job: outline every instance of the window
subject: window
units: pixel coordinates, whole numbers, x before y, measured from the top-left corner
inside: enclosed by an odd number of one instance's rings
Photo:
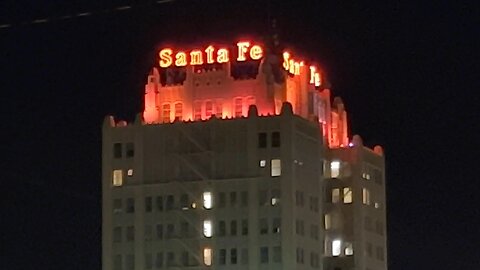
[[[201,120],[202,116],[202,103],[199,101],[195,101],[194,104],[194,120]]]
[[[296,191],[295,195],[296,205],[296,206],[303,207],[304,205],[304,193],[301,191]]]
[[[278,189],[273,189],[271,192],[271,205],[274,206],[278,205],[280,202],[280,190]]]
[[[204,248],[203,251],[203,261],[206,266],[211,266],[212,264],[212,249],[210,248]]]
[[[302,264],[304,263],[304,250],[301,248],[297,248],[296,251],[296,259],[297,263]]]
[[[145,212],[152,212],[152,197],[145,197]]]
[[[267,197],[267,190],[260,190],[259,193],[259,204],[260,206],[264,206],[267,205],[268,200]]]
[[[236,248],[232,248],[230,251],[230,263],[233,264],[237,264],[237,250]]]
[[[248,206],[248,195],[247,191],[242,191],[241,194],[241,206],[244,207]]]
[[[190,205],[189,206],[189,201],[188,194],[182,194],[180,197],[180,206],[182,210],[188,210]]]
[[[163,211],[164,209],[163,201],[163,197],[161,196],[157,196],[156,199],[156,206],[158,211]]]
[[[113,202],[113,212],[114,214],[121,213],[122,211],[123,206],[122,205],[122,200],[120,199],[114,199]]]
[[[135,208],[134,199],[132,198],[127,198],[126,201],[126,213],[133,213],[135,212]]]
[[[213,105],[211,101],[206,101],[205,106],[205,115],[206,119],[209,119],[213,113]]]
[[[220,192],[219,195],[219,201],[218,205],[221,209],[222,208],[226,206],[226,194],[224,192]]]
[[[248,221],[247,219],[243,219],[241,222],[241,231],[242,235],[248,235]]]
[[[158,268],[162,268],[164,263],[163,264],[164,259],[163,252],[160,252],[156,254],[155,267]]]
[[[384,259],[384,249],[382,247],[378,246],[376,249],[376,256],[378,260],[383,261]]]
[[[241,97],[239,98],[235,98],[234,101],[234,116],[237,117],[241,117],[243,114],[243,101]]]
[[[145,269],[152,269],[153,265],[153,257],[151,253],[146,253],[145,256]]]
[[[281,262],[281,248],[280,246],[277,246],[273,247],[273,262],[274,262],[278,263]]]
[[[114,143],[113,146],[113,152],[114,158],[121,158],[122,156],[122,144],[120,143]]]
[[[219,252],[219,264],[221,265],[225,265],[226,263],[226,249],[220,249]]]
[[[167,263],[166,261],[167,266],[173,266],[175,262],[175,253],[171,252],[168,252],[167,255]]]
[[[318,240],[319,234],[319,230],[317,225],[313,224],[312,224],[310,228],[310,235],[312,239]]]
[[[183,251],[181,254],[181,261],[183,266],[188,266],[189,259],[189,255],[187,251]]]
[[[368,257],[372,257],[372,244],[368,242],[366,244],[366,250]]]
[[[341,240],[333,240],[332,243],[332,255],[335,256],[339,256],[341,253]]]
[[[271,146],[274,147],[280,147],[280,132],[272,132],[272,137]]]
[[[170,122],[170,104],[166,103],[167,104],[163,104],[162,109],[163,122],[166,123]]]
[[[235,192],[230,192],[230,204],[232,207],[236,206],[237,202],[237,193]]]
[[[268,263],[269,260],[268,247],[261,247],[260,250],[260,263],[265,264],[263,263]]]
[[[272,233],[277,234],[279,234],[281,229],[281,219],[279,218],[274,218],[272,224]]]
[[[236,236],[237,234],[237,222],[236,220],[232,220],[230,224],[230,233],[232,236]]]
[[[163,225],[161,224],[157,224],[156,227],[156,238],[159,239],[163,239]]]
[[[376,223],[376,231],[379,235],[383,235],[383,224],[382,222],[377,220]]]
[[[134,226],[127,226],[126,229],[126,241],[130,242],[133,241],[134,241]]]
[[[204,192],[203,195],[203,207],[206,209],[211,209],[213,204],[212,203],[212,193],[210,192]]]
[[[135,157],[134,156],[134,143],[127,143],[126,146],[126,157],[129,158]]]
[[[311,267],[316,268],[320,267],[319,266],[319,257],[317,253],[311,252],[310,255],[310,263]]]
[[[325,230],[327,230],[331,229],[332,224],[331,215],[332,214],[325,214],[324,217],[324,224]]]
[[[127,171],[127,175],[128,177],[132,177],[134,172],[133,169],[128,169]]]
[[[362,200],[363,204],[368,205],[370,205],[370,193],[368,189],[364,188],[362,188]]]
[[[218,232],[219,236],[225,236],[226,234],[226,225],[225,221],[219,221]]]
[[[212,221],[210,220],[204,220],[203,225],[203,233],[205,237],[212,237],[213,233]]]
[[[175,120],[179,120],[179,121],[183,120],[183,104],[181,103],[175,103]]]
[[[245,264],[244,265],[248,263],[248,250],[246,248],[242,248],[241,253],[241,264]]]
[[[376,183],[380,185],[382,185],[383,182],[383,178],[382,171],[378,169],[374,169],[373,172],[373,176],[375,183]]]
[[[302,220],[296,220],[296,234],[301,235],[303,236],[304,234],[304,221]]]
[[[113,269],[116,270],[122,270],[122,255],[115,255],[113,259]]]
[[[185,222],[182,222],[180,225],[180,233],[182,237],[187,238],[189,237],[189,223]]]
[[[259,225],[260,233],[261,235],[269,233],[268,232],[268,220],[265,218],[263,218],[259,220]]]
[[[267,144],[267,133],[263,132],[258,134],[258,147],[261,148],[266,148]]]
[[[336,160],[337,161],[331,161],[330,164],[331,175],[330,176],[331,178],[335,178],[339,177],[340,173],[340,161]]]
[[[172,195],[168,195],[166,199],[166,210],[173,210],[174,206],[174,196]]]
[[[281,174],[281,160],[279,159],[272,159],[271,162],[271,176],[273,177],[280,176]]]
[[[266,166],[266,160],[260,160],[259,165],[262,169],[263,168]]]
[[[114,243],[118,243],[121,242],[122,238],[122,227],[115,227],[113,231],[113,241]]]
[[[174,237],[175,229],[174,224],[167,224],[166,233],[166,238],[169,239],[173,238]]]
[[[348,256],[354,255],[353,254],[353,244],[350,242],[346,242],[345,245],[345,255]]]
[[[223,108],[222,104],[223,105],[221,100],[217,100],[215,104],[216,105],[215,108],[215,113],[216,117],[221,119],[223,116]]]
[[[134,255],[132,254],[128,254],[126,255],[125,266],[126,270],[134,270],[135,261],[134,260]]]
[[[352,188],[348,187],[344,188],[343,189],[343,202],[346,203],[352,203],[353,198],[352,197]]]
[[[152,239],[152,226],[150,225],[145,225],[144,230],[144,240],[147,241],[151,241]]]
[[[338,203],[340,200],[340,190],[339,188],[335,188],[333,189],[332,190],[332,203]]]
[[[123,171],[121,170],[114,170],[113,173],[113,178],[112,183],[113,181],[113,186],[122,186],[123,184]]]

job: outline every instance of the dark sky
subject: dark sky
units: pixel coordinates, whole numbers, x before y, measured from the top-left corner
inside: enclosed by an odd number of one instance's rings
[[[0,66],[1,128],[3,136],[0,185],[0,269],[100,269],[101,203],[100,183],[101,167],[101,125],[105,115],[112,114],[131,121],[142,108],[142,92],[148,71],[154,65],[156,48],[160,42],[204,42],[221,39],[234,43],[240,36],[265,34],[269,15],[267,1],[248,1],[180,0],[160,5],[150,1],[69,1],[60,5],[52,1],[6,1],[0,3],[0,24],[11,24],[10,28],[0,28]],[[269,16],[277,18],[281,41],[293,47],[294,51],[320,63],[328,73],[333,93],[342,97],[349,113],[352,133],[361,135],[367,145],[381,144],[385,148],[387,163],[389,262],[391,270],[416,269],[480,269],[479,245],[480,241],[478,145],[477,135],[480,130],[478,123],[479,81],[478,26],[479,8],[460,1],[384,1],[289,1],[285,4],[271,4]],[[90,16],[61,20],[61,15],[91,12]],[[132,9],[113,12],[102,11],[130,3]],[[49,22],[32,25],[25,22],[48,17]]]

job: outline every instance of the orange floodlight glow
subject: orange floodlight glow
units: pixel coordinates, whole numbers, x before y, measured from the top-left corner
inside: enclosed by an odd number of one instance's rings
[[[203,64],[203,60],[202,51],[198,50],[192,50],[190,53],[190,65],[201,65]]]
[[[255,45],[251,47],[250,52],[250,56],[252,60],[258,60],[262,58],[263,56],[263,49],[259,45]]]
[[[237,43],[238,51],[237,61],[246,61],[246,56],[247,50],[250,45],[250,42],[239,42]]]
[[[180,67],[188,65],[187,64],[187,54],[184,52],[178,52],[175,57],[176,58],[175,63],[175,65]]]
[[[170,66],[172,63],[172,56],[173,50],[169,48],[164,48],[166,49],[162,49],[159,53],[160,60],[159,63],[160,67],[161,67],[165,68]]]
[[[217,62],[220,63],[225,63],[229,62],[229,51],[227,49],[223,48],[222,48],[217,51]]]

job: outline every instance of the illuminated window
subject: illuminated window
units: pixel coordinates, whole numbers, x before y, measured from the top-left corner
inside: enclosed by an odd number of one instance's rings
[[[204,248],[203,253],[203,261],[206,266],[211,266],[212,264],[212,249],[210,248]]]
[[[379,202],[375,202],[374,206],[375,206],[376,209],[380,208],[380,203]]]
[[[324,217],[324,224],[325,230],[327,230],[331,229],[332,223],[331,214],[325,214]]]
[[[279,204],[280,202],[280,190],[278,189],[272,189],[271,196],[271,205],[274,206]]]
[[[272,222],[272,233],[276,234],[280,233],[281,227],[281,219],[279,218],[274,218]]]
[[[259,167],[263,167],[262,168],[266,166],[266,160],[260,160],[259,165],[261,166]]]
[[[127,172],[127,176],[132,177],[133,175],[133,169],[128,169]]]
[[[212,193],[210,192],[204,192],[203,195],[203,207],[206,209],[211,209],[213,205],[212,200],[213,202],[212,197]]]
[[[281,174],[281,160],[279,159],[272,159],[271,162],[271,176],[273,177],[280,176]]]
[[[205,220],[203,223],[203,233],[205,237],[212,237],[213,233],[212,221],[210,220]]]
[[[362,200],[363,204],[368,205],[370,205],[370,193],[368,189],[364,188],[362,190]]]
[[[353,244],[350,242],[346,242],[345,245],[345,255],[349,256],[353,255]]]
[[[171,109],[170,108],[170,104],[166,103],[167,104],[163,104],[162,110],[163,122],[166,123],[170,122],[170,113]]]
[[[340,190],[339,188],[335,188],[333,189],[332,190],[332,203],[338,203],[340,200]]]
[[[183,120],[183,104],[181,103],[175,103],[175,120],[179,120],[179,121]]]
[[[352,197],[352,188],[348,187],[344,188],[343,189],[343,202],[346,203],[352,203],[353,198]]]
[[[194,104],[194,120],[201,120],[202,116],[202,103],[199,101],[195,101]]]
[[[241,117],[243,114],[243,99],[241,98],[235,98],[234,101],[234,116],[237,117]]]
[[[333,240],[332,243],[332,256],[339,256],[341,253],[341,240]]]
[[[331,174],[331,178],[335,178],[339,177],[340,173],[340,161],[332,161],[330,164]]]
[[[215,114],[217,118],[222,118],[223,116],[223,107],[222,100],[217,100],[215,103]]]
[[[123,171],[121,170],[114,170],[113,173],[113,186],[122,186],[123,184]]]
[[[213,112],[213,106],[212,101],[206,101],[205,106],[205,115],[206,119],[208,119],[212,116]]]

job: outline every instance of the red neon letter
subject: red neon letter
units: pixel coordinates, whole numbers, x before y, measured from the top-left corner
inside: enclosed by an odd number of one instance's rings
[[[203,60],[202,53],[200,50],[194,50],[190,52],[190,64],[193,65],[201,65],[203,64]]]
[[[238,42],[237,44],[238,50],[238,54],[237,61],[245,61],[246,59],[245,55],[247,51],[247,49],[250,45],[250,43],[248,42]]]
[[[171,56],[173,52],[172,49],[166,48],[167,49],[162,49],[159,53],[160,60],[159,63],[160,67],[164,68],[169,67],[172,63],[172,58]]]
[[[207,63],[210,64],[214,63],[213,53],[214,51],[214,47],[210,45],[211,46],[208,46],[205,50],[207,58]]]
[[[179,52],[176,54],[176,58],[175,65],[180,67],[182,66],[186,66],[187,64],[187,59],[186,59],[187,57],[185,52]]]
[[[250,57],[254,60],[258,60],[262,58],[263,56],[263,50],[260,46],[256,45],[255,45],[251,47],[250,52]]]
[[[223,48],[221,49],[219,49],[217,53],[217,62],[220,63],[227,63],[229,60],[229,53],[227,49]]]

